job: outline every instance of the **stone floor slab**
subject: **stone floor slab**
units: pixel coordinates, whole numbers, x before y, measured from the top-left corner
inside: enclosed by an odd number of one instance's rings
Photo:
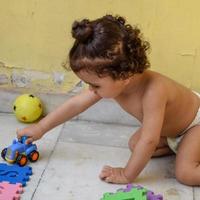
[[[25,188],[25,192],[22,195],[22,200],[39,200],[43,199],[54,200],[83,200],[90,199],[99,200],[105,192],[114,192],[123,185],[108,184],[101,181],[98,177],[100,171],[103,165],[121,166],[125,165],[130,154],[130,152],[127,147],[127,139],[134,130],[130,127],[107,124],[101,124],[93,122],[79,121],[75,121],[77,120],[66,123],[64,129],[62,125],[52,130],[44,136],[41,140],[36,142],[41,155],[40,160],[36,163],[30,164],[33,169],[33,175]],[[135,183],[143,186],[152,190],[156,193],[160,193],[164,195],[164,200],[196,200],[200,199],[200,189],[191,187],[185,186],[177,182],[174,176],[174,156],[164,157],[165,158],[152,159],[143,171]],[[13,115],[0,113],[0,150],[10,144],[16,136],[16,129],[22,128],[27,125],[18,122]],[[4,162],[1,158],[0,162]]]

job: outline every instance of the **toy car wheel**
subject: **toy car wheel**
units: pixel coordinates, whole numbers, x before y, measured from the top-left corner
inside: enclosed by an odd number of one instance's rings
[[[7,148],[4,148],[1,153],[1,157],[5,160],[5,156],[7,151]]]
[[[34,150],[35,151],[31,152],[29,156],[28,156],[30,161],[32,162],[36,162],[38,160],[39,156],[39,152]]]
[[[24,155],[19,155],[16,160],[16,163],[20,165],[21,166],[25,166],[27,162],[28,161],[26,156]]]

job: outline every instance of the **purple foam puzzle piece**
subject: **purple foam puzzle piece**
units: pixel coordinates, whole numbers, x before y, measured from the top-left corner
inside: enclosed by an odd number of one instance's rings
[[[155,195],[152,191],[148,191],[147,194],[147,200],[163,200],[163,196],[159,194],[157,195]]]
[[[127,192],[131,191],[132,188],[142,189],[143,187],[139,185],[134,186],[131,184],[127,184],[126,188],[122,190],[125,192]]]
[[[153,192],[149,190],[148,189],[147,196],[147,200],[163,200],[163,196],[159,194],[157,195],[153,194],[155,193]],[[119,189],[122,191],[127,192],[131,191],[132,188],[142,189],[143,187],[139,185],[133,186],[135,185],[129,184],[128,183],[125,189]]]

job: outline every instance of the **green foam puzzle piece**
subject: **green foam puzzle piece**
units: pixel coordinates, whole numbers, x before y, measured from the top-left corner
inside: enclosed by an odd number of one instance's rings
[[[100,200],[147,200],[146,193],[147,195],[147,190],[143,188],[144,189],[133,188],[132,190],[128,192],[124,192],[120,191],[115,193],[105,193],[102,199]]]

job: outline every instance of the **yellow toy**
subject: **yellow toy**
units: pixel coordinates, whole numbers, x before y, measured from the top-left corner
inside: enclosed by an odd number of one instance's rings
[[[31,94],[24,94],[18,97],[17,97],[13,105],[13,109],[17,119],[20,121],[25,122],[33,122],[39,118],[41,116],[42,112],[42,104],[40,100],[40,99],[35,96]]]

